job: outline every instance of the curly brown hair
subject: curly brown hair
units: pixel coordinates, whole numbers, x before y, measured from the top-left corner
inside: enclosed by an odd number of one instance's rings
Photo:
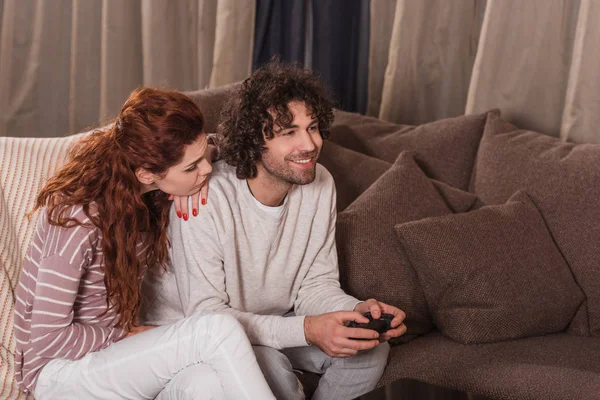
[[[148,266],[150,271],[165,267],[168,261],[168,242],[167,231],[170,202],[166,193],[155,191],[142,194],[142,187],[135,174],[136,169],[143,168],[159,176],[165,175],[168,168],[180,162],[184,155],[185,147],[195,142],[203,132],[204,120],[202,113],[193,101],[181,93],[147,88],[132,92],[110,130],[98,130],[78,142],[70,151],[68,161],[47,183],[38,196],[33,211],[46,206],[49,223],[67,228],[80,225],[80,221],[67,217],[70,206],[82,205],[85,213],[90,220],[102,233],[104,280],[107,290],[107,303],[114,306],[120,317],[118,325],[129,330],[134,323],[141,304],[140,279],[144,265]],[[136,246],[141,240],[149,247],[143,260],[138,258]]]
[[[307,108],[318,121],[320,133],[324,140],[328,137],[330,127],[333,121],[333,103],[330,91],[319,79],[315,73],[292,64],[283,64],[278,59],[274,59],[258,69],[236,89],[222,108],[218,139],[221,158],[236,168],[236,174],[239,179],[254,178],[257,174],[256,163],[261,160],[265,145],[265,139],[272,139],[274,126],[285,126],[293,122],[293,116],[288,106],[290,102],[297,101],[304,102]]]

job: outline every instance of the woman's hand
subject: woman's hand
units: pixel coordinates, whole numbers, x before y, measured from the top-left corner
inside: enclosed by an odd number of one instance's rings
[[[206,183],[200,191],[190,196],[178,196],[169,195],[169,200],[174,200],[175,209],[178,217],[183,218],[185,222],[188,220],[190,215],[188,205],[189,203],[189,198],[191,197],[192,210],[191,215],[197,216],[200,205],[206,205],[208,201],[209,177]],[[211,164],[218,159],[218,150],[216,146],[212,144],[209,144],[206,151],[206,160]]]
[[[192,201],[192,206],[193,208],[191,213],[194,217],[198,215],[198,209],[200,205],[204,205],[207,203],[208,193],[208,189],[209,183],[207,181],[200,191],[190,196],[177,196],[169,195],[169,199],[174,201],[176,211],[179,218],[183,218],[186,222],[188,219],[190,214],[188,212],[188,199],[191,197]]]

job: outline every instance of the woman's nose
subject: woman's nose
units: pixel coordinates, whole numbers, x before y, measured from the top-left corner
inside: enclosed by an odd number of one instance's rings
[[[203,159],[198,169],[199,175],[207,175],[211,173],[213,169],[211,163],[207,161],[209,160]]]

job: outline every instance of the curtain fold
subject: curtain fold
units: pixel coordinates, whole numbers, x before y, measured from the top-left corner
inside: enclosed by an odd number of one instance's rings
[[[5,0],[3,9],[2,34],[0,38],[0,90],[2,94],[0,135],[5,136],[7,131],[19,132],[48,130],[55,126],[67,128],[68,86],[63,83],[68,81],[70,65],[68,56],[70,43],[71,11],[70,2],[63,0],[53,3],[30,0]],[[49,96],[39,96],[45,91]],[[70,6],[65,9],[66,3]]]
[[[485,19],[479,44],[466,109],[466,113],[477,113],[496,107],[501,109],[504,116],[521,127],[538,130],[551,135],[558,136],[560,130],[571,58],[575,24],[578,8],[578,1],[561,1],[531,0],[524,2],[517,0],[488,0]]]
[[[598,21],[600,14],[600,3],[596,0],[582,0],[578,18],[573,49],[573,59],[570,70],[560,133],[560,137],[566,140],[583,143],[600,143],[600,133],[598,129],[600,122],[600,55],[598,55],[597,46],[600,39],[600,25]]]
[[[0,0],[0,136],[62,136],[101,124],[116,114],[131,89],[144,85],[183,90],[215,87],[244,79],[257,66],[277,52],[286,61],[297,61],[318,71],[335,92],[343,109],[362,112],[393,122],[416,124],[499,107],[506,118],[518,125],[577,142],[600,143],[600,135],[594,128],[600,124],[600,75],[595,47],[600,38],[600,2],[596,0],[295,0],[291,1],[265,0]]]
[[[99,119],[100,107],[100,96],[91,94],[99,94],[101,89],[101,41],[96,38],[101,38],[102,28],[102,10],[103,6],[101,2],[82,0],[73,0],[70,69],[68,84],[69,91],[68,126],[55,129],[61,135],[67,132],[75,132],[84,127],[92,124]],[[0,80],[5,75],[0,74]]]
[[[104,122],[118,113],[120,107],[126,99],[130,91],[136,87],[145,84],[144,80],[141,9],[141,0],[124,1],[118,0],[103,0],[101,40],[100,108],[100,121]]]
[[[140,18],[141,22],[142,51],[143,79],[144,83],[151,86],[196,87],[200,83],[195,63],[198,53],[212,54],[213,49],[210,45],[208,49],[202,48],[196,37],[200,15],[198,13],[199,1],[186,1],[174,2],[167,0],[143,0],[141,6]],[[214,35],[207,34],[214,43]],[[174,63],[179,68],[171,68]]]
[[[521,127],[536,130],[574,142],[600,143],[600,133],[596,128],[600,123],[600,71],[596,45],[600,40],[600,3],[596,0],[452,0],[371,0],[371,30],[367,113],[392,122],[417,124],[457,115],[483,112],[492,108],[500,108],[506,118]]]
[[[251,71],[252,51],[254,35],[255,0],[43,0],[3,0],[1,4],[0,50],[0,136],[20,136],[51,137],[75,133],[105,122],[116,115],[130,91],[139,86],[153,86],[181,90],[191,90],[218,86],[244,79]]]
[[[217,4],[217,25],[213,58],[213,65],[209,87],[217,87],[244,79],[251,73],[255,19],[255,0],[219,0]]]
[[[480,1],[474,0],[461,0],[455,1],[433,0],[416,1],[406,0],[396,0],[388,58],[383,80],[383,86],[378,116],[385,120],[414,124],[418,124],[446,117],[459,115],[464,113],[472,66],[476,53],[476,44],[479,34],[482,14]],[[387,13],[391,7],[388,3],[383,6]],[[386,32],[376,32],[380,38]],[[376,111],[372,102],[371,113]],[[373,87],[373,91],[379,91],[379,87]],[[371,43],[379,38],[372,37]],[[371,81],[376,84],[375,77]]]
[[[371,23],[370,28],[370,39],[368,72],[368,96],[366,114],[375,117],[379,117],[379,111],[381,107],[382,95],[390,49],[390,44],[395,16],[396,0],[371,0],[370,9],[370,16],[372,21],[377,23]]]

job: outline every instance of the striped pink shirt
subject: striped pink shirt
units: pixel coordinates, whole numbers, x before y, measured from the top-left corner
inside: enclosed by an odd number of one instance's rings
[[[45,209],[41,214],[25,260],[16,294],[15,315],[16,358],[17,382],[26,393],[34,390],[40,370],[52,359],[77,360],[89,353],[102,349],[119,340],[125,335],[124,331],[116,327],[117,315],[112,309],[105,315],[107,295],[102,264],[101,231],[90,225],[65,228],[49,225]],[[71,216],[85,223],[89,221],[81,206],[71,208]]]

